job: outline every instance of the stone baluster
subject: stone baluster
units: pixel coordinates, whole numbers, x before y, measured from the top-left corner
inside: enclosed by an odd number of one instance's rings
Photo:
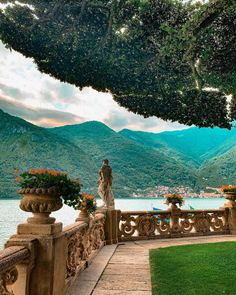
[[[172,205],[170,209],[171,214],[170,219],[170,232],[172,237],[179,236],[181,231],[179,221],[181,213],[181,209],[177,208],[177,206]]]
[[[22,279],[17,281],[17,292],[13,294],[26,295],[64,295],[65,291],[66,253],[66,244],[65,237],[62,233],[62,223],[47,224],[27,223],[19,224],[17,230],[17,234],[11,237],[8,241],[5,246],[7,248],[11,246],[26,246],[30,251],[35,253],[34,261],[33,265],[27,266],[31,268],[30,278],[27,276],[28,272],[25,265],[21,264],[18,269],[19,275]],[[27,291],[25,294],[21,285],[23,281],[28,281]]]

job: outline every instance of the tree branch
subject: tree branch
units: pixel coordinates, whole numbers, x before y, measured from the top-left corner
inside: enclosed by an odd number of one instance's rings
[[[195,35],[199,34],[202,30],[206,28],[215,21],[220,14],[225,10],[225,7],[229,7],[235,3],[235,1],[233,0],[215,0],[209,7],[207,11],[206,12],[200,20],[197,20],[197,24],[194,26],[193,27],[193,34]]]

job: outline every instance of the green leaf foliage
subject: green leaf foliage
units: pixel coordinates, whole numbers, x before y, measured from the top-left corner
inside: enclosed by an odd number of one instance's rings
[[[223,128],[231,128],[231,122],[235,117],[236,78],[235,74],[236,18],[235,0],[212,0],[205,3],[179,0],[114,0],[100,1],[96,0],[62,1],[53,0],[49,1],[27,0],[12,1],[2,0],[0,2],[8,5],[0,10],[0,38],[6,46],[20,52],[27,57],[33,58],[39,70],[65,82],[73,84],[79,87],[91,86],[100,91],[110,91],[117,102],[129,110],[145,117],[156,116],[165,120],[178,121],[185,124],[206,127],[218,126]],[[231,93],[233,97],[232,102],[228,102],[225,97]],[[212,87],[219,91],[211,91]]]

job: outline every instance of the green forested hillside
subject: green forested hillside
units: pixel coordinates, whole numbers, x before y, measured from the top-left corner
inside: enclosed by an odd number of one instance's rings
[[[50,129],[52,132],[75,144],[87,153],[95,161],[97,165],[101,165],[101,160],[105,158],[109,159],[113,168],[114,178],[114,189],[121,193],[126,191],[133,191],[138,188],[153,187],[157,185],[167,185],[171,186],[180,185],[194,185],[196,181],[195,171],[188,168],[185,164],[174,157],[167,155],[160,151],[155,150],[151,147],[146,147],[117,133],[103,124],[95,121],[93,122],[88,122],[78,125],[72,125]]]
[[[185,153],[181,150],[173,146],[172,148],[173,143],[169,145],[169,141],[172,142],[171,138],[168,140],[163,139],[160,135],[161,134],[152,133],[140,131],[134,131],[126,129],[120,131],[119,134],[142,145],[146,147],[152,148],[160,151],[167,155],[179,160],[185,164],[185,165],[194,170],[198,167],[198,161],[193,157],[187,153]]]
[[[216,128],[194,128],[196,127],[184,130],[163,132],[161,133],[152,133],[136,131],[127,130],[123,130],[119,133],[126,137],[136,141],[146,146],[166,150],[169,154],[169,150],[173,155],[174,153],[178,156],[186,163],[193,164],[198,167],[205,161],[215,156],[222,154],[230,149],[235,146],[236,142],[236,130],[234,127],[232,130]]]
[[[203,129],[191,128],[187,130],[160,133],[158,134],[125,130],[118,133],[101,123],[93,121],[77,125],[71,125],[49,129],[38,127],[23,120],[9,115],[0,110],[0,197],[14,197],[17,189],[15,181],[14,169],[18,167],[22,171],[32,168],[49,168],[67,172],[74,178],[80,177],[84,189],[96,194],[97,187],[96,180],[103,159],[108,158],[113,169],[114,180],[113,187],[116,197],[122,197],[129,196],[138,189],[143,189],[160,185],[174,186],[181,185],[190,186],[196,189],[203,188],[207,186],[219,186],[223,184],[236,184],[236,145],[236,130],[229,131],[222,129]]]
[[[93,160],[83,151],[76,146],[49,132],[46,129],[35,126],[19,118],[8,115],[0,110],[0,137],[1,141],[0,150],[0,197],[15,197],[17,188],[15,181],[14,169],[17,168],[21,171],[27,170],[34,167],[39,168],[43,168],[45,167],[62,171],[67,171],[72,177],[80,177],[86,187],[94,186],[96,182],[96,169]]]
[[[219,187],[223,184],[236,184],[236,129],[234,128],[231,130],[216,128],[213,129],[209,128],[189,128],[191,129],[169,132],[157,133],[151,133],[127,130],[123,130],[119,133],[124,136],[146,146],[161,150],[174,157],[178,157],[187,165],[197,170],[198,179],[195,186],[203,189],[207,186],[215,186]]]
[[[229,185],[236,184],[236,146],[235,146],[222,155],[215,157],[207,161],[199,170],[199,178],[198,182],[202,184],[204,187],[204,183],[206,186],[210,186]]]

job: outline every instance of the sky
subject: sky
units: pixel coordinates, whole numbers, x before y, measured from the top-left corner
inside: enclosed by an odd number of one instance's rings
[[[112,94],[98,92],[90,87],[86,87],[81,90],[72,85],[61,82],[48,75],[42,73],[38,70],[32,59],[26,58],[19,53],[5,48],[0,40],[0,109],[12,115],[20,117],[36,125],[46,127],[52,127],[73,124],[78,124],[83,122],[96,120],[104,123],[114,130],[118,131],[124,129],[138,130],[150,132],[160,132],[164,131],[184,129],[186,126],[174,123],[164,121],[155,117],[148,118],[146,119],[139,115],[134,114],[119,106],[112,98]]]

